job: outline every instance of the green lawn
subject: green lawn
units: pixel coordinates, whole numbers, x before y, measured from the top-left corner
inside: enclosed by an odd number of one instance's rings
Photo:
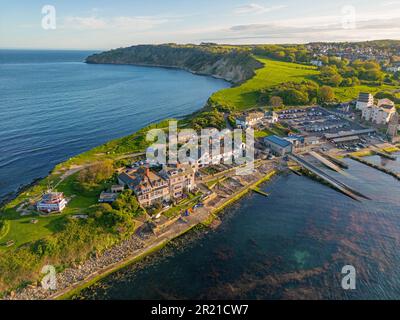
[[[291,63],[277,61],[265,58],[258,57],[257,59],[266,65],[264,67],[256,71],[256,75],[251,79],[239,86],[222,90],[212,95],[211,99],[218,103],[238,110],[242,110],[256,107],[257,105],[258,96],[257,92],[261,89],[272,87],[281,83],[290,81],[295,82],[300,82],[306,79],[310,80],[314,76],[318,74],[318,70],[314,67]]]
[[[29,216],[21,217],[14,207],[8,206],[6,210],[4,211],[6,220],[9,226],[8,231],[0,240],[0,250],[6,250],[6,247],[1,245],[12,239],[15,243],[14,247],[20,246],[26,243],[38,240],[57,232],[61,230],[61,224],[65,217],[69,215],[84,213],[84,210],[93,205],[97,204],[98,196],[102,189],[107,186],[103,185],[89,192],[81,193],[74,190],[74,184],[77,174],[76,174],[69,177],[57,186],[57,191],[64,192],[65,196],[71,200],[62,214],[55,214],[43,217],[42,217],[36,212]],[[38,223],[34,224],[30,223],[32,219],[37,219]],[[32,195],[32,192],[27,194],[25,198],[26,199],[30,197],[27,195]]]
[[[23,217],[13,220],[8,220],[9,226],[9,230],[7,234],[0,240],[0,244],[4,244],[8,241],[12,240],[15,242],[14,246],[8,248],[4,245],[0,245],[0,251],[9,249],[20,246],[27,243],[35,241],[41,239],[58,231],[61,222],[65,214],[61,215],[54,215],[47,217],[31,216]],[[37,219],[38,223],[34,224],[30,223],[32,219]]]
[[[301,82],[305,80],[315,80],[319,72],[316,67],[302,65],[300,64],[277,61],[267,58],[257,57],[257,59],[263,63],[264,67],[256,71],[256,75],[251,79],[239,86],[221,90],[212,95],[211,100],[217,104],[229,107],[236,110],[244,110],[259,107],[258,103],[259,91],[262,89],[267,89],[275,86],[281,83],[288,82]],[[337,99],[342,102],[345,102],[356,98],[360,92],[369,92],[373,94],[384,90],[393,91],[396,87],[386,85],[380,86],[375,86],[362,85],[354,87],[346,87],[334,88]]]

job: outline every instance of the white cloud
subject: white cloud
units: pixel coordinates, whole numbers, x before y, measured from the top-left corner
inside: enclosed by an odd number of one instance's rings
[[[270,7],[266,7],[259,4],[253,3],[249,4],[248,4],[236,7],[235,11],[234,9],[234,14],[238,15],[257,14],[261,14],[281,9],[288,7],[286,5],[274,6]]]
[[[142,17],[118,17],[113,19],[113,23],[115,28],[123,29],[142,30],[148,30],[153,28],[159,25],[167,23],[169,20],[165,18],[161,18],[149,17],[144,16]]]
[[[384,2],[382,5],[382,6],[387,7],[389,6],[400,5],[400,1],[386,1],[388,2]]]
[[[114,17],[109,19],[101,18],[93,16],[88,17],[67,17],[64,19],[64,23],[62,27],[67,29],[94,30],[104,29],[111,30],[122,30],[141,31],[148,30],[152,29],[157,26],[168,22],[168,18],[145,16],[140,16],[132,17],[126,16]]]
[[[227,26],[211,33],[199,34],[200,38],[199,41],[206,41],[237,44],[242,43],[300,43],[318,41],[344,41],[367,40],[387,38],[399,39],[400,31],[400,13],[395,11],[383,15],[359,14],[357,20],[356,27],[350,30],[343,27],[341,15],[337,15],[313,17],[301,17],[294,19],[281,20],[267,23],[249,24]]]
[[[107,24],[105,20],[93,16],[91,17],[68,17],[64,19],[64,23],[63,27],[67,27],[81,29],[103,29],[107,27]]]

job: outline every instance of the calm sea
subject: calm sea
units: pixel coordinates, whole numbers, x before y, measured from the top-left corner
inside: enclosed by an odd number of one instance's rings
[[[194,231],[174,241],[167,247],[142,261],[115,273],[82,292],[78,299],[323,299],[400,299],[400,183],[391,176],[349,159],[350,169],[343,175],[327,171],[332,175],[369,196],[372,200],[355,201],[306,177],[291,175],[277,177],[262,189],[271,194],[269,198],[253,194],[246,197],[223,213],[221,227],[214,231]],[[342,277],[341,270],[347,264],[356,268],[356,291],[344,291],[341,285]],[[400,170],[400,163],[391,163]]]
[[[129,66],[99,65],[88,65],[83,62],[85,58],[94,52],[74,51],[44,51],[0,50],[0,198],[37,178],[45,176],[58,163],[109,140],[130,134],[144,126],[165,118],[186,115],[201,108],[213,92],[229,86],[227,82],[208,77],[196,76],[180,70]]]

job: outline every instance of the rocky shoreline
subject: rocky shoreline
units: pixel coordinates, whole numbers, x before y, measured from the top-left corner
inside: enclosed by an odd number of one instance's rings
[[[197,209],[196,213],[184,219],[179,219],[175,222],[162,230],[160,233],[144,233],[139,231],[127,239],[107,250],[103,254],[96,256],[92,256],[79,266],[68,268],[56,275],[57,283],[57,289],[54,291],[44,289],[40,284],[36,285],[31,285],[19,291],[14,291],[4,298],[6,300],[42,300],[57,299],[67,297],[76,290],[77,292],[92,282],[94,282],[123,267],[140,259],[158,249],[162,247],[170,241],[186,233],[196,226],[202,223],[206,225],[210,218],[215,219],[215,214],[227,206],[241,198],[252,188],[268,180],[276,172],[267,165],[260,165],[256,173],[244,179],[242,187],[238,189],[228,197],[219,199],[218,197],[212,201],[206,207]]]
[[[26,191],[37,184],[39,182],[45,178],[42,177],[40,177],[35,179],[30,183],[25,185],[21,185],[18,189],[10,192],[0,199],[0,210],[1,210],[3,206],[17,198],[20,194]]]
[[[61,298],[76,289],[80,289],[92,281],[103,277],[143,257],[169,242],[171,240],[180,236],[208,218],[209,212],[205,210],[194,216],[184,222],[178,221],[169,227],[162,233],[157,235],[152,233],[143,235],[134,234],[131,237],[112,247],[99,256],[92,256],[82,264],[78,266],[68,268],[56,275],[57,283],[57,289],[52,291],[43,288],[40,284],[36,285],[31,285],[19,291],[13,291],[2,299],[7,300],[52,300]]]
[[[136,234],[128,239],[106,251],[100,256],[93,256],[80,265],[75,268],[68,268],[57,275],[57,291],[47,290],[40,286],[29,286],[18,292],[11,292],[8,296],[3,299],[7,300],[39,300],[52,299],[55,295],[68,289],[75,284],[86,280],[100,271],[110,266],[125,260],[139,251],[144,248],[144,241],[140,239]]]

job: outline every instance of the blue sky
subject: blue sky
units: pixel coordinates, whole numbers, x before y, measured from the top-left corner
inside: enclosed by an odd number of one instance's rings
[[[347,41],[381,39],[400,39],[400,0],[337,0],[333,1],[299,0],[199,0],[195,1],[173,0],[116,0],[112,1],[98,0],[44,0],[22,0],[10,1],[0,0],[0,48],[106,49],[138,44],[176,42],[181,43],[191,43],[210,42],[240,44],[259,43],[303,43],[313,41]],[[41,25],[43,16],[41,12],[43,5],[52,5],[56,10],[56,30],[44,30]]]

